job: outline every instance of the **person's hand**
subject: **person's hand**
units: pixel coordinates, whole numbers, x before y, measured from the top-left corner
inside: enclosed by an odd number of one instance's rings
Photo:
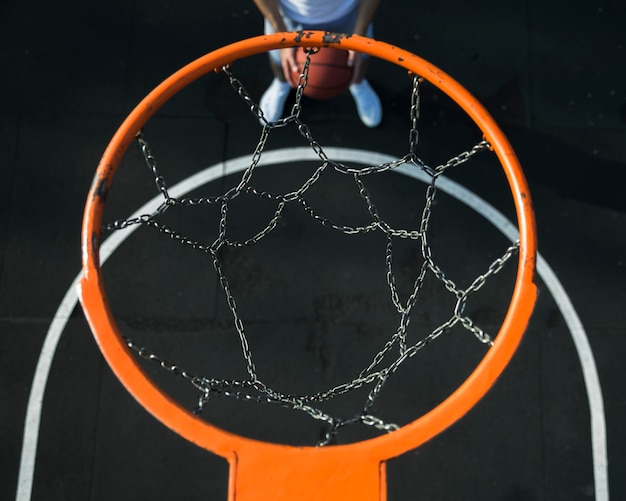
[[[361,70],[362,58],[360,53],[350,50],[348,53],[347,65],[353,69],[353,75],[350,84],[355,83],[361,80]]]
[[[288,82],[292,87],[294,86],[292,82],[291,75],[294,72],[298,72],[298,67],[296,61],[296,52],[297,48],[292,48],[281,49],[281,64],[286,82]]]

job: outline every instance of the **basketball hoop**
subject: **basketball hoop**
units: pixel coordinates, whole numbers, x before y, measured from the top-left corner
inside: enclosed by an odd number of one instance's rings
[[[79,296],[91,329],[105,358],[118,378],[139,403],[169,428],[200,447],[226,458],[230,465],[229,499],[240,501],[259,499],[311,501],[315,499],[372,501],[386,499],[385,461],[419,446],[445,429],[469,411],[492,386],[512,357],[526,328],[537,295],[534,281],[536,250],[535,225],[530,195],[521,168],[507,139],[484,108],[460,85],[439,69],[416,55],[385,43],[358,36],[308,31],[295,33],[280,33],[252,38],[226,46],[197,59],[168,78],[154,90],[132,111],[111,140],[98,167],[85,207],[82,231],[82,277]],[[329,47],[360,52],[390,62],[429,82],[456,102],[482,131],[484,140],[465,156],[489,149],[494,152],[507,178],[515,207],[519,232],[519,243],[505,253],[504,262],[517,252],[518,267],[512,298],[500,330],[493,339],[486,336],[481,340],[492,345],[468,378],[441,403],[425,414],[399,429],[389,424],[372,422],[387,434],[347,445],[319,446],[295,446],[264,442],[237,435],[212,425],[182,406],[159,388],[146,373],[135,354],[137,350],[121,333],[110,310],[103,282],[99,256],[105,198],[121,158],[155,112],[173,96],[192,82],[212,71],[226,71],[234,61],[270,50],[297,47]],[[262,110],[244,94],[244,98],[254,113],[263,120]],[[283,126],[298,119],[298,108],[290,116],[280,121]],[[414,150],[399,163],[415,160]],[[376,417],[363,414],[363,421],[374,421]],[[410,348],[404,347],[404,358],[412,356]],[[252,375],[249,381],[251,385],[260,384]],[[377,166],[381,170],[393,168],[397,165]],[[384,226],[383,221],[375,220],[374,226]],[[272,125],[264,121],[264,132]],[[382,376],[377,372],[370,382]],[[484,335],[477,329],[476,337]]]

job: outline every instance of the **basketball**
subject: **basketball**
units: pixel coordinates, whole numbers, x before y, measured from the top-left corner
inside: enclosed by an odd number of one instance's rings
[[[349,87],[353,74],[353,68],[347,65],[348,51],[323,47],[318,52],[311,55],[310,60],[308,79],[308,83],[304,90],[304,95],[311,98],[321,100],[329,99],[338,95]],[[300,49],[296,53],[296,59],[298,66],[298,72],[292,72],[291,79],[294,86],[296,86],[306,58],[306,54],[304,50]]]

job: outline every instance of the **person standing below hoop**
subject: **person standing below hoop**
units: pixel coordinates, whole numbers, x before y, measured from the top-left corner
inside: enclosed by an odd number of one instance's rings
[[[265,20],[265,34],[287,31],[319,30],[362,35],[372,38],[373,32],[372,20],[381,0],[253,0]],[[296,48],[270,51],[270,65],[275,78],[261,98],[260,106],[269,122],[276,121],[283,115],[284,106],[291,89],[289,75],[290,71],[297,71],[295,56]],[[356,105],[358,114],[363,124],[370,128],[378,126],[382,119],[382,107],[379,97],[365,78],[368,57],[350,50],[347,63],[354,68],[354,74],[349,89]]]

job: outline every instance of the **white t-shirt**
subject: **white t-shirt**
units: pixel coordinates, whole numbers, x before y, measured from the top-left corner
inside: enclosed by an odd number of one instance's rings
[[[285,16],[299,23],[314,25],[328,23],[340,19],[353,9],[358,4],[360,0],[278,0],[280,8]]]

